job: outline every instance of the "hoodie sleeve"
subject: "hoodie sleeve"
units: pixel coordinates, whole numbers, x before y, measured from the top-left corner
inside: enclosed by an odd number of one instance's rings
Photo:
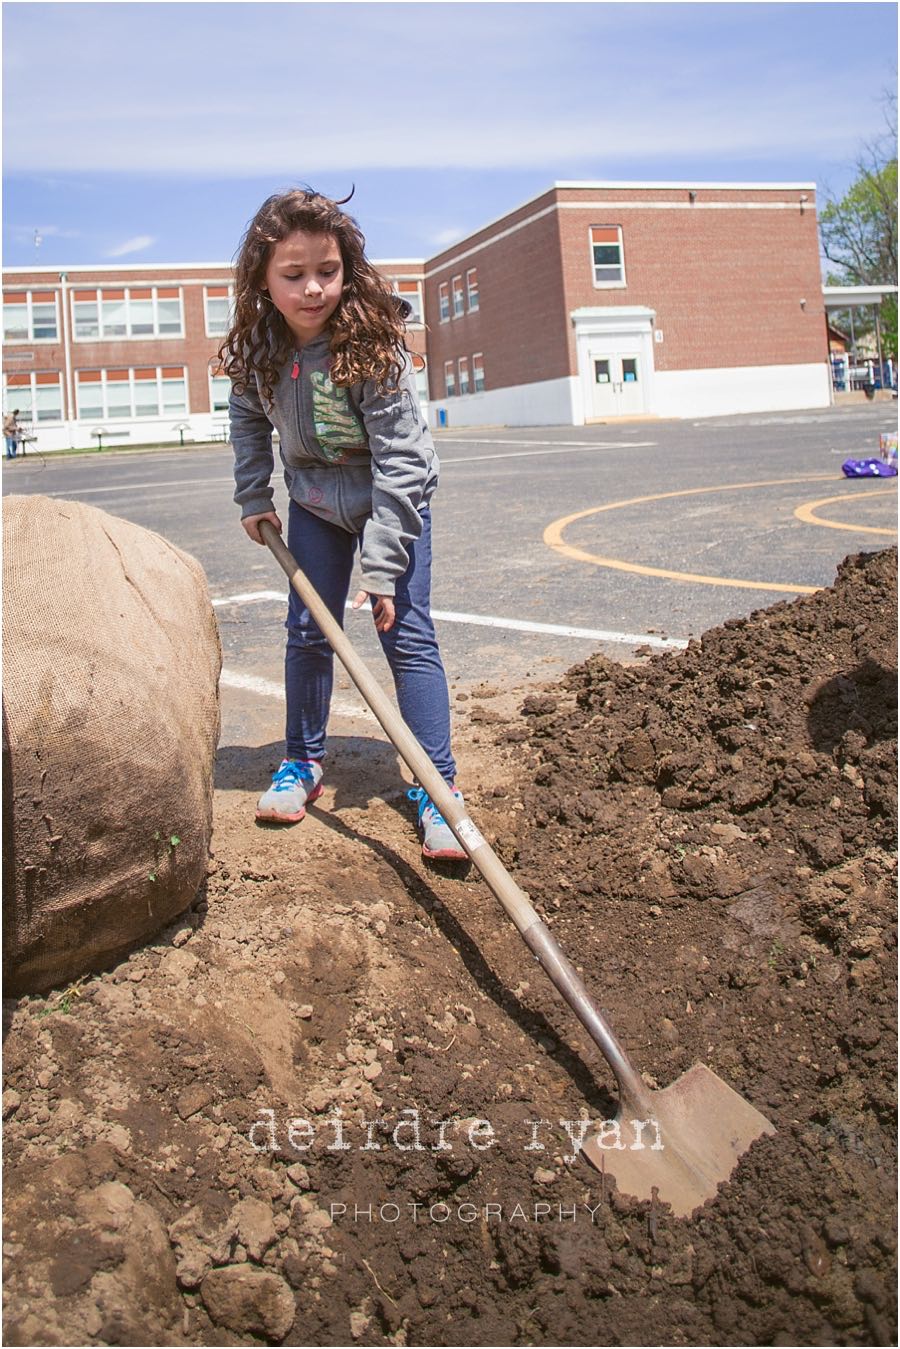
[[[393,596],[398,578],[404,574],[408,565],[408,544],[422,532],[421,507],[426,504],[437,480],[438,462],[432,439],[419,406],[411,363],[407,357],[401,372],[397,390],[381,395],[374,380],[363,384],[360,406],[372,459],[372,512],[362,531],[361,554],[362,584],[370,593]]]
[[[272,424],[263,409],[257,388],[251,383],[240,396],[232,390],[229,401],[230,433],[234,454],[235,501],[241,508],[241,518],[268,513],[274,509],[274,490],[271,485],[274,462],[272,443]]]

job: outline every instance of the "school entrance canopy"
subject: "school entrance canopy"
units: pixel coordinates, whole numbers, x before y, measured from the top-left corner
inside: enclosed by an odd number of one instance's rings
[[[823,296],[826,313],[863,307],[880,307],[884,297],[898,292],[897,285],[879,285],[847,286],[823,286]]]
[[[853,311],[862,308],[870,308],[874,310],[877,351],[879,370],[883,370],[880,312],[881,305],[886,296],[898,294],[898,286],[889,284],[876,284],[855,286],[823,286],[824,307],[827,316],[836,311],[850,311],[851,345],[855,351],[855,335],[853,331]]]

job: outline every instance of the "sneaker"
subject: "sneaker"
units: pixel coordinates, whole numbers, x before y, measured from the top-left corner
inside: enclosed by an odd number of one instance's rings
[[[425,858],[459,861],[468,859],[468,855],[457,840],[450,827],[431,800],[423,787],[409,789],[406,796],[418,804],[418,825],[422,835],[422,853]],[[452,794],[461,803],[463,798],[458,788],[452,788]]]
[[[306,805],[316,800],[324,792],[321,783],[323,772],[320,762],[284,759],[274,776],[271,787],[259,798],[256,811],[256,819],[284,823],[294,823],[304,819]]]

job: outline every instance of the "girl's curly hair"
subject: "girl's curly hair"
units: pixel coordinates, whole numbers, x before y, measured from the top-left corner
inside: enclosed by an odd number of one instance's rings
[[[330,321],[331,381],[343,386],[374,379],[382,392],[395,387],[405,355],[404,330],[400,307],[387,282],[364,256],[365,240],[355,220],[340,209],[350,198],[334,201],[306,187],[269,196],[251,220],[239,247],[235,263],[235,294],[233,322],[218,352],[222,370],[231,377],[236,393],[242,393],[258,373],[264,396],[270,399],[281,370],[296,345],[291,330],[264,291],[266,273],[273,246],[297,230],[334,236],[340,249],[344,273],[342,297]]]

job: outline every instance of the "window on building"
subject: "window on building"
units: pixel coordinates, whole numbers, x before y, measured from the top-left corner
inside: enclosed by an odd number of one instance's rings
[[[452,278],[453,317],[458,317],[463,315],[464,311],[464,293],[462,276],[457,276]]]
[[[212,412],[228,412],[229,402],[232,384],[228,376],[210,374],[209,382],[210,394],[210,408]]]
[[[397,286],[397,294],[410,305],[412,311],[407,321],[408,324],[423,324],[423,307],[421,289],[421,284],[416,281],[398,281]]]
[[[134,413],[136,417],[159,416],[159,399],[158,376],[156,368],[134,369]]]
[[[473,268],[467,271],[466,276],[467,304],[469,312],[476,312],[479,308],[479,296],[477,270]]]
[[[468,358],[462,357],[458,360],[459,380],[459,391],[461,395],[466,395],[469,391],[469,367]]]
[[[129,371],[125,370],[111,370],[106,372],[106,408],[105,417],[112,419],[126,419],[133,416],[133,409],[131,383]]]
[[[105,290],[101,292],[100,315],[102,336],[106,338],[115,337],[123,337],[128,335],[128,306],[124,290],[118,291]]]
[[[8,295],[4,301],[3,310],[3,339],[8,342],[21,341],[37,342],[58,340],[58,321],[56,296],[54,292],[24,291]]]
[[[177,287],[157,290],[157,332],[163,336],[183,336],[182,304],[180,291]]]
[[[126,337],[184,336],[182,302],[180,288],[135,287],[131,288],[107,288],[73,291],[73,332],[75,341],[105,340]]]
[[[472,358],[473,366],[473,377],[474,391],[477,392],[483,391],[485,386],[484,376],[483,353],[475,353]]]
[[[3,331],[4,341],[28,341],[30,329],[27,296],[11,296],[3,302]]]
[[[145,336],[152,335],[154,331],[154,309],[152,289],[146,288],[138,290],[132,289],[129,294],[130,331],[132,336]]]
[[[187,389],[184,369],[176,367],[162,369],[162,408],[164,415],[186,414],[188,410],[187,403]]]
[[[456,378],[454,365],[452,361],[447,361],[444,365],[446,396],[449,397],[455,396],[456,392]]]
[[[99,305],[96,291],[84,291],[76,290],[73,294],[73,331],[75,340],[90,340],[99,338],[100,334],[99,319]]]
[[[230,327],[233,302],[233,286],[204,286],[205,324],[207,336],[224,336]]]
[[[590,242],[594,287],[617,286],[625,286],[625,277],[621,226],[595,226],[590,228]]]
[[[33,420],[39,424],[62,422],[63,414],[62,391],[62,378],[60,374],[51,372],[45,373],[35,372]]]
[[[439,298],[439,316],[441,322],[448,321],[450,316],[449,295],[449,283],[441,283],[438,290]]]
[[[76,414],[78,419],[85,420],[89,419],[98,420],[104,417],[104,401],[102,381],[103,377],[100,371],[79,372],[76,375]]]
[[[79,420],[98,420],[185,415],[188,411],[186,372],[183,367],[148,367],[108,370],[75,371],[75,383],[77,416]]]
[[[37,423],[41,425],[62,422],[63,416],[62,375],[58,372],[30,372],[5,375],[3,381],[3,407],[10,411],[18,409],[20,423]]]

